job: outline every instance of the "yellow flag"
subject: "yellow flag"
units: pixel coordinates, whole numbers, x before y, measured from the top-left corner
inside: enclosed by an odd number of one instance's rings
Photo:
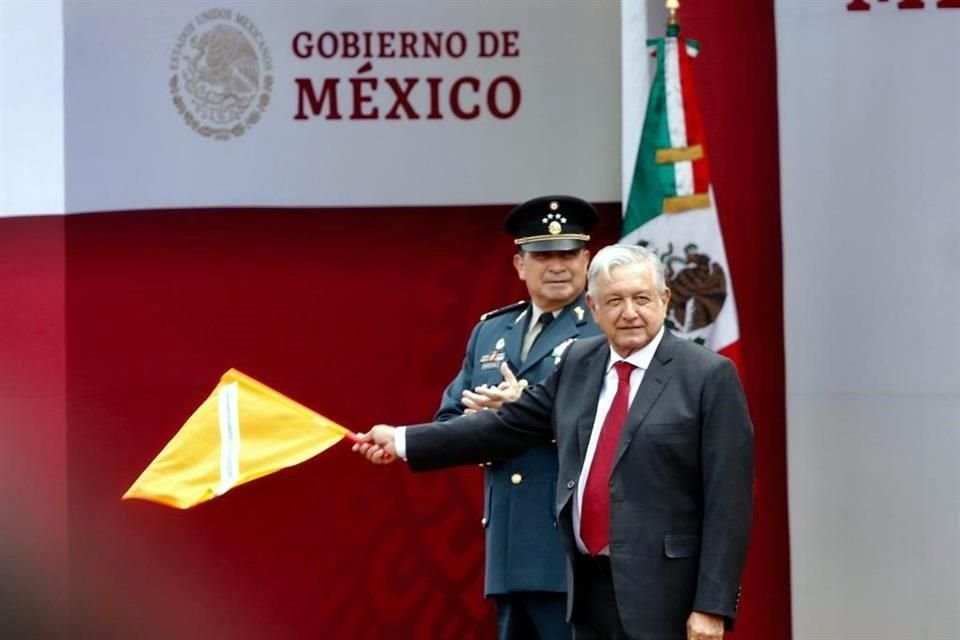
[[[353,434],[348,430],[236,370],[232,369],[224,374],[214,391],[193,414],[124,495],[123,499],[139,498],[182,509],[186,509],[221,495],[233,487],[307,460]]]

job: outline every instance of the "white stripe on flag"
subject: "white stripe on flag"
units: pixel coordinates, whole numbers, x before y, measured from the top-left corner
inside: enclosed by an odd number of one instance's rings
[[[240,435],[239,428],[238,383],[234,382],[221,388],[218,398],[219,408],[218,412],[221,444],[220,455],[220,484],[213,490],[217,496],[222,495],[235,485],[239,476]]]
[[[685,123],[685,115],[679,64],[678,40],[674,37],[666,37],[664,41],[664,82],[668,129],[671,147],[675,149],[688,147],[688,141]],[[692,164],[691,160],[674,163],[674,172],[678,196],[692,195],[694,191]]]

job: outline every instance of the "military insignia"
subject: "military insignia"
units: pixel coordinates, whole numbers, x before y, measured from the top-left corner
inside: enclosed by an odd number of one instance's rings
[[[573,309],[574,314],[578,323],[583,321],[584,316],[585,312],[584,312],[583,308],[578,305],[578,306]]]
[[[562,356],[565,351],[576,339],[574,336],[557,345],[553,350],[551,355],[554,357],[554,362],[555,366],[559,363],[562,358]]]
[[[558,213],[550,213],[542,219],[543,223],[547,225],[547,230],[550,235],[558,235],[562,233],[563,228],[561,223],[565,224],[567,222],[567,218]]]
[[[497,340],[493,350],[490,353],[482,355],[480,358],[480,369],[487,369],[498,368],[501,362],[505,360],[506,356],[503,350],[505,346],[505,339],[502,337]]]
[[[505,352],[496,349],[490,353],[482,355],[480,359],[480,369],[482,370],[498,368],[505,359]]]
[[[480,320],[483,321],[523,307],[528,304],[526,301],[522,300],[488,312],[481,315]]]

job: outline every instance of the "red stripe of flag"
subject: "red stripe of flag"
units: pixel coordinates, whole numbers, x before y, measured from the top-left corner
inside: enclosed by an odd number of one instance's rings
[[[686,40],[678,36],[677,44],[681,90],[683,99],[688,146],[701,145],[704,151],[703,159],[693,161],[694,193],[701,194],[707,194],[710,183],[704,132],[694,85],[691,59],[688,53]]]

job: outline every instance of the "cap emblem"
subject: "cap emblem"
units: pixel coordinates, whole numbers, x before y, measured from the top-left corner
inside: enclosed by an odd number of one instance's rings
[[[552,235],[558,235],[563,231],[561,223],[566,223],[567,219],[558,213],[551,213],[542,219],[542,223],[547,224],[548,233]],[[551,203],[551,207],[556,204],[555,202]]]

